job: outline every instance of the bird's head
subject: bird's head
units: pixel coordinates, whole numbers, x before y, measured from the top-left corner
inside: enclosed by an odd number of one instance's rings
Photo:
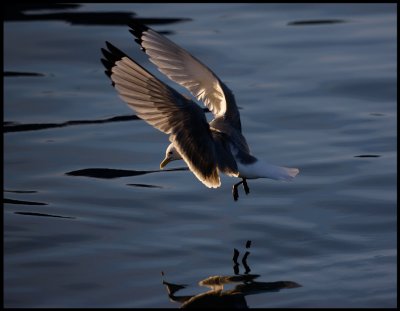
[[[163,169],[169,162],[182,159],[181,155],[178,152],[172,143],[167,147],[166,152],[166,154],[164,159],[160,164],[160,169]]]

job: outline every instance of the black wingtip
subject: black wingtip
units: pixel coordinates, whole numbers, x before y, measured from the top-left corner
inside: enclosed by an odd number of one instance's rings
[[[120,60],[127,55],[121,51],[112,44],[106,40],[105,45],[106,43],[106,48],[101,48],[101,51],[104,57],[100,59],[102,63],[106,70],[105,69],[105,74],[111,79],[112,69],[115,65],[116,62]],[[114,83],[111,84],[114,86]]]
[[[142,48],[142,38],[141,40],[142,33],[139,33],[131,29],[128,31],[135,37],[134,41],[140,45]]]
[[[108,50],[113,54],[114,58],[119,58],[116,60],[119,60],[127,55],[112,44],[109,42],[107,41],[105,42]]]
[[[112,60],[114,63],[119,60],[123,58],[123,57],[127,57],[127,55],[119,49],[112,44],[110,42],[106,41],[106,46],[108,50],[107,50],[103,48],[101,49],[103,53],[103,54],[108,60]]]
[[[113,66],[113,64],[112,64],[106,59],[102,58],[101,61],[103,65],[106,69],[104,72],[110,79],[111,77],[112,70],[111,72],[111,70]]]
[[[150,28],[145,25],[141,23],[136,20],[132,20],[128,25],[131,29],[129,31],[135,38],[135,42],[137,42],[141,47],[143,51],[144,49],[144,47],[142,45],[142,38],[143,32],[144,32],[150,29]]]
[[[128,24],[128,25],[131,29],[131,33],[138,37],[140,37],[144,31],[146,31],[150,29],[150,28],[145,25],[137,20],[131,20]]]

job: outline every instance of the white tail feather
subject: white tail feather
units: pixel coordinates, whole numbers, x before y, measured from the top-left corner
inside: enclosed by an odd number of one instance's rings
[[[299,169],[295,168],[291,168],[281,167],[282,169],[286,171],[286,175],[283,175],[281,179],[284,180],[288,181],[292,181],[297,175],[299,173]]]
[[[254,163],[249,165],[242,165],[239,161],[238,165],[239,171],[239,177],[251,179],[262,178],[268,178],[278,180],[291,181],[299,173],[299,169],[295,168],[289,168],[273,165],[262,161],[258,161]]]

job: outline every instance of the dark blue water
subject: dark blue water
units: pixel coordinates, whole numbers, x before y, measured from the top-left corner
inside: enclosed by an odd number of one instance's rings
[[[220,292],[219,301],[252,307],[397,307],[397,240],[396,236],[397,138],[397,77],[396,40],[397,6],[392,4],[91,4],[26,11],[21,6],[8,10],[4,27],[4,306],[12,307],[179,307],[189,298],[198,304]],[[240,108],[243,130],[253,154],[274,164],[300,168],[300,174],[292,184],[263,179],[249,181],[250,193],[247,197],[240,188],[238,203],[232,200],[231,187],[237,180],[224,176],[220,189],[207,189],[187,170],[157,171],[169,141],[167,137],[141,120],[120,100],[103,71],[100,50],[107,39],[166,82],[135,43],[125,24],[130,17],[139,18],[184,47],[205,63],[233,90]],[[211,276],[225,276],[224,290],[214,284],[214,291],[197,283]],[[169,168],[184,168],[183,162],[173,162]]]

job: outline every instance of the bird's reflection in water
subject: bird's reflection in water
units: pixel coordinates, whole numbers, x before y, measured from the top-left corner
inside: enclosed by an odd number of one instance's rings
[[[166,287],[170,301],[181,303],[181,308],[202,308],[206,307],[219,308],[233,308],[238,309],[249,308],[245,298],[248,295],[279,291],[285,288],[293,288],[302,287],[298,283],[290,281],[260,282],[254,280],[261,275],[254,274],[250,274],[251,269],[247,263],[247,259],[251,252],[246,251],[242,258],[242,264],[245,270],[243,274],[238,273],[240,265],[238,261],[241,252],[234,248],[233,265],[234,275],[224,276],[217,275],[209,277],[197,283],[201,286],[210,288],[210,290],[196,295],[178,296],[176,294],[179,290],[183,289],[188,285],[167,283],[164,279],[163,283]],[[234,289],[223,289],[229,285],[233,285]],[[251,241],[247,241],[246,248],[250,248]]]

